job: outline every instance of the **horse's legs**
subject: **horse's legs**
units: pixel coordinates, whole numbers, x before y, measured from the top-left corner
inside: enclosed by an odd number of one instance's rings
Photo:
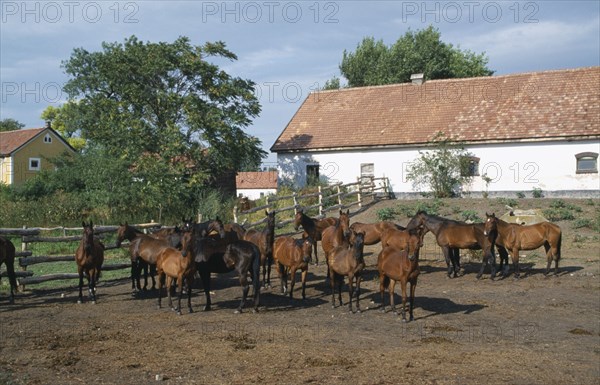
[[[156,289],[155,274],[156,276],[156,265],[154,264],[148,264],[150,272],[150,276],[152,281],[152,285],[151,289],[154,290]]]
[[[88,271],[87,275],[88,281],[88,287],[89,297],[93,305],[94,304],[96,303],[95,288],[95,280],[96,274],[95,269],[91,271]]]
[[[338,285],[338,298],[340,306],[344,305],[343,304],[342,297],[342,290],[344,281],[344,277],[342,275],[336,274],[336,277]]]
[[[280,281],[281,293],[285,294],[287,289],[287,281],[286,270],[283,264],[282,264],[278,262],[278,273]]]
[[[499,246],[497,247],[500,257],[500,264],[499,269],[502,273],[502,277],[504,278],[508,275],[509,271],[508,252],[505,247]]]
[[[452,258],[453,259],[452,253],[452,249],[447,246],[442,247],[442,248],[445,260],[447,264],[447,268],[448,268],[447,274],[449,278],[452,278],[453,264]]]
[[[173,278],[171,276],[167,275],[166,276],[165,288],[167,292],[168,304],[168,306],[173,310],[178,310],[174,308],[172,302],[172,298],[171,287],[173,282]]]
[[[242,287],[242,298],[240,304],[238,308],[235,312],[237,314],[242,312],[249,290],[249,286],[247,278],[247,274],[241,273],[240,274],[240,284]]]
[[[286,274],[289,270],[289,274],[291,278],[290,281],[290,283],[289,296],[291,300],[293,297],[293,292],[295,284],[296,274],[296,267],[292,267],[294,268],[286,269]],[[287,273],[286,275],[286,282],[287,280]],[[287,286],[287,281],[286,284]]]
[[[380,288],[381,304],[381,311],[385,313],[385,288],[389,286],[389,281],[385,275],[381,273],[379,278],[380,282],[379,290]]]
[[[396,280],[390,279],[389,290],[388,288],[389,292],[391,311],[394,312],[392,313],[396,315],[398,314],[395,306],[394,296],[395,290]]]
[[[555,262],[555,275],[558,274],[558,251],[557,247],[551,247],[547,240],[544,244],[545,251],[546,251],[547,261],[547,265],[544,275],[548,275],[550,272],[551,265],[552,263],[553,258]]]
[[[183,291],[183,275],[181,272],[177,278],[178,294],[178,299],[177,314],[180,315],[181,315],[181,302]]]
[[[78,302],[80,305],[83,301],[82,291],[83,285],[83,269],[82,267],[78,267],[79,281],[79,291]]]
[[[206,300],[206,305],[205,303],[204,311],[210,311],[211,309],[210,285],[210,273],[207,269],[203,269],[200,273],[201,279],[203,286],[204,291]]]
[[[349,299],[349,305],[348,303],[349,308],[349,312],[352,313],[353,291],[353,279],[352,275],[348,275],[348,281]]]
[[[413,311],[414,307],[414,303],[415,291],[417,283],[416,279],[414,279],[414,280],[410,282],[410,286],[409,311],[409,321],[413,321],[414,320]]]
[[[512,251],[512,258],[515,274],[514,272],[515,279],[516,279],[520,278],[519,259],[519,249],[516,247],[514,247]]]
[[[330,283],[332,299],[332,308],[335,308],[335,273],[332,269],[328,271]]]
[[[161,303],[162,299],[162,293],[163,281],[162,277],[164,273],[163,272],[159,270],[158,275],[159,275],[158,284],[158,308],[160,309],[162,305]]]
[[[10,304],[14,304],[14,293],[17,289],[17,284],[15,272],[14,267],[14,258],[8,258],[5,262],[9,281],[10,289],[10,293],[9,302]]]
[[[355,291],[356,305],[356,312],[359,313],[361,312],[359,303],[360,287],[361,279],[361,275],[359,274],[356,278],[356,287]]]
[[[315,259],[315,265],[319,266],[318,265],[319,261],[318,262],[318,257],[317,238],[315,237],[313,237],[314,243],[313,243]]]
[[[303,300],[306,299],[305,288],[306,290],[306,282],[308,273],[308,269],[305,269],[301,271],[302,289],[302,298]]]
[[[451,251],[451,259],[453,267],[454,272],[453,275],[455,278],[459,276],[460,270],[460,249],[458,248],[453,248]]]
[[[405,313],[407,298],[407,281],[406,279],[402,279],[400,280],[402,295],[402,306],[401,308],[402,322],[407,322]]]

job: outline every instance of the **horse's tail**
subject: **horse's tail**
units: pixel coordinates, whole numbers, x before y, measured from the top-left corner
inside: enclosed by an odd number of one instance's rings
[[[390,278],[386,275],[384,276],[383,285],[384,289],[388,289],[389,287],[390,282]]]
[[[558,262],[561,258],[561,253],[562,235],[562,231],[559,230],[557,244],[557,254],[556,256]]]

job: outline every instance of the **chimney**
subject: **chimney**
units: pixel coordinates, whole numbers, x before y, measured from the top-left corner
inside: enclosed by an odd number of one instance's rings
[[[51,120],[47,120],[46,123],[45,129],[46,128],[50,129],[52,128],[51,125]]]
[[[419,85],[423,84],[424,80],[424,75],[423,73],[420,73],[416,74],[412,74],[410,78],[413,85],[414,84]]]

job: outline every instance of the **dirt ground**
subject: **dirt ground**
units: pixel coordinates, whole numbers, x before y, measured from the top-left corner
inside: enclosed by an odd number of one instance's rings
[[[99,286],[98,304],[76,304],[77,290],[73,287],[56,290],[30,290],[18,294],[15,305],[9,306],[5,295],[0,298],[0,384],[252,384],[399,384],[598,384],[600,380],[600,295],[598,237],[592,230],[575,230],[560,222],[564,232],[563,253],[559,276],[546,278],[542,273],[545,263],[542,251],[522,255],[523,279],[489,280],[489,271],[479,282],[475,277],[479,262],[464,255],[465,275],[454,279],[446,279],[445,264],[430,234],[421,257],[421,273],[416,291],[415,320],[406,324],[391,313],[381,313],[376,261],[381,245],[365,247],[367,265],[362,286],[360,315],[349,313],[346,306],[331,309],[330,288],[325,284],[326,266],[310,266],[306,300],[288,300],[275,288],[262,291],[260,313],[233,314],[242,294],[234,275],[214,277],[213,312],[201,312],[205,297],[195,288],[193,300],[195,313],[178,316],[167,308],[157,309],[156,294],[151,292],[142,297],[132,297],[128,280],[104,281]],[[397,205],[399,201],[382,201],[350,220],[365,222],[374,221],[376,209]],[[300,287],[296,284],[296,298],[300,298]],[[401,218],[398,223],[405,224],[409,219]],[[396,287],[397,301],[401,290]]]

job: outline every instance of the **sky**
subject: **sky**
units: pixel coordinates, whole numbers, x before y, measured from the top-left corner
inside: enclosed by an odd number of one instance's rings
[[[431,25],[439,30],[443,41],[477,53],[485,52],[489,59],[488,67],[498,75],[593,66],[600,66],[600,1],[276,1],[70,1],[1,1],[0,6],[0,79],[2,91],[0,119],[14,118],[29,128],[44,126],[40,114],[48,105],[59,106],[68,98],[61,88],[68,79],[60,64],[69,58],[74,49],[82,47],[89,51],[100,51],[102,42],[120,42],[132,35],[149,42],[173,42],[178,36],[188,36],[194,45],[222,40],[239,58],[233,62],[224,61],[217,63],[230,74],[254,81],[263,110],[246,131],[260,139],[267,152],[310,92],[317,90],[334,76],[340,76],[339,66],[344,50],[353,51],[364,37],[372,37],[390,45],[407,32],[426,28]],[[266,165],[277,161],[271,153],[265,160]]]

